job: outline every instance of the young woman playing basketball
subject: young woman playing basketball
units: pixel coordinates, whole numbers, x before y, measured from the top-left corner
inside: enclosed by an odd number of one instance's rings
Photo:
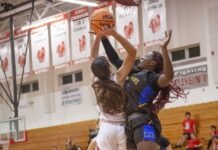
[[[104,150],[126,150],[126,138],[124,126],[125,121],[124,112],[124,104],[126,97],[125,93],[123,89],[124,83],[127,77],[133,66],[136,55],[136,49],[124,38],[114,30],[110,29],[101,33],[97,34],[93,47],[91,51],[91,61],[92,59],[91,69],[94,76],[96,77],[92,85],[93,89],[94,89],[100,114],[100,127],[99,132],[96,138],[97,149]],[[98,57],[99,46],[100,42],[102,36],[109,36],[109,35],[113,36],[115,39],[121,43],[127,52],[127,55],[119,69],[112,76],[109,62],[106,57],[102,56]]]
[[[178,97],[183,92],[180,88],[173,84],[169,84],[173,78],[173,70],[172,65],[168,56],[167,47],[170,41],[172,32],[170,31],[166,33],[166,38],[163,43],[159,44],[162,50],[162,55],[158,52],[154,52],[148,53],[145,57],[141,59],[139,65],[133,67],[129,78],[125,84],[125,89],[128,94],[127,110],[128,122],[126,126],[127,141],[127,145],[128,149],[147,150],[154,150],[158,149],[156,143],[160,135],[161,131],[161,126],[158,118],[156,113],[160,111],[169,100],[169,93],[172,92]],[[112,47],[109,50],[110,44],[105,37],[102,41],[109,59],[117,68],[122,64],[122,60],[118,56],[115,51],[111,51]]]

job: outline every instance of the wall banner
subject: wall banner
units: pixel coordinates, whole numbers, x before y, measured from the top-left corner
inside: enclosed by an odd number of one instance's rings
[[[143,31],[143,35],[144,43],[146,46],[150,46],[158,44],[160,40],[162,40],[165,36],[165,31],[167,30],[166,25],[166,13],[165,0],[144,0],[142,4],[142,11]]]
[[[67,14],[61,14],[61,19],[55,22],[51,23],[50,27],[51,31],[51,39],[52,57],[52,62],[54,67],[56,68],[61,66],[62,67],[66,65],[66,64],[70,62],[70,55],[69,38],[69,34],[68,21]]]
[[[35,71],[37,73],[42,72],[47,70],[49,66],[49,42],[48,33],[48,29],[47,25],[40,27],[33,29],[32,28],[31,35],[31,43],[32,57],[32,61],[33,71]]]
[[[64,106],[70,105],[81,104],[82,100],[82,97],[80,88],[74,88],[70,86],[66,86],[62,89],[61,98],[61,105]]]
[[[28,31],[26,30],[27,31],[23,31],[20,29],[16,29],[14,34],[15,40],[14,39],[15,50],[16,66],[16,68],[17,76],[21,76],[24,65],[25,65],[24,74],[28,74],[30,71],[30,48],[29,48],[31,40],[30,42],[29,40],[29,44],[27,48],[28,35]],[[27,49],[26,59],[25,57],[26,47]]]
[[[174,75],[174,80],[177,84],[179,86],[184,89],[198,88],[200,87],[207,86],[208,84],[208,78],[207,65],[200,65],[202,66],[198,66],[184,69],[179,70],[175,70]]]
[[[74,63],[84,62],[85,61],[89,60],[91,46],[90,48],[90,35],[89,30],[90,32],[90,26],[88,12],[88,7],[84,7],[79,9],[71,11],[71,35],[72,53],[72,58]]]
[[[137,49],[139,45],[139,28],[138,11],[138,7],[134,6],[125,6],[118,4],[116,4],[116,26],[117,32],[127,39],[128,39]],[[117,48],[122,51],[123,51],[123,48],[119,42]]]
[[[12,76],[11,55],[10,43],[9,38],[10,40],[10,32],[3,32],[5,33],[0,33],[0,54],[2,62],[0,62],[0,80],[5,80],[4,71],[6,74],[7,78],[13,77]]]

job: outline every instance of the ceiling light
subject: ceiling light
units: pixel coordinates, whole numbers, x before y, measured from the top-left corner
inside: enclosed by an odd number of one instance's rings
[[[76,4],[84,5],[92,7],[96,7],[99,5],[97,3],[84,1],[80,0],[60,0],[62,1]]]

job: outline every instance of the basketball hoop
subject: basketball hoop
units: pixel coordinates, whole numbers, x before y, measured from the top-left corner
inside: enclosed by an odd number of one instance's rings
[[[9,150],[10,140],[8,139],[1,139],[0,142],[0,147],[1,149],[0,150]]]

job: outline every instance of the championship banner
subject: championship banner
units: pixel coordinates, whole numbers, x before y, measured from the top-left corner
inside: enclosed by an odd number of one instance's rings
[[[21,76],[24,65],[25,65],[24,72],[24,74],[26,74],[30,72],[30,59],[29,61],[30,54],[30,50],[29,46],[30,45],[30,41],[29,41],[29,45],[28,44],[27,46],[28,36],[28,31],[26,30],[27,31],[23,31],[20,29],[16,29],[14,33],[15,41],[14,39],[15,50],[16,70],[17,76]],[[26,51],[26,47],[27,49],[27,54]],[[25,56],[25,52],[26,54],[26,59]]]
[[[138,48],[139,44],[139,28],[138,11],[138,7],[130,6],[132,7],[127,6],[119,5],[121,4],[116,4],[116,26],[117,32],[127,39],[133,45],[137,48]],[[117,48],[121,51],[123,51],[123,48],[119,42]]]
[[[10,40],[9,42],[10,38],[10,32],[3,32],[5,33],[0,33],[0,55],[2,63],[1,61],[0,64],[0,80],[5,80],[4,71],[5,73],[7,77],[7,78],[12,77],[11,59],[11,57]]]
[[[70,54],[69,39],[68,22],[67,14],[62,14],[58,16],[59,20],[55,22],[51,23],[50,27],[51,31],[51,38],[52,58],[53,66],[56,68],[62,67],[66,65],[70,60]]]
[[[144,0],[142,4],[142,11],[143,31],[144,43],[146,46],[150,46],[158,44],[160,40],[162,40],[165,36],[165,31],[167,30],[166,25],[166,13],[165,0]]]
[[[94,10],[92,11],[96,11],[95,10],[103,8],[108,10],[113,14],[114,14],[113,11],[112,6],[112,2],[100,2],[102,3],[98,4],[98,7],[94,7]],[[102,42],[100,42],[99,53],[99,55],[104,55],[105,53],[105,52]],[[115,48],[115,41],[114,37],[110,36],[106,37],[108,38],[112,46]],[[94,36],[94,40],[96,37],[97,36]]]
[[[41,72],[46,71],[49,66],[49,46],[48,33],[48,29],[47,25],[40,27],[33,29],[32,28],[31,35],[31,42],[32,58],[32,62],[33,72],[34,70],[36,74],[37,73]]]
[[[90,26],[88,14],[88,7],[84,7],[79,9],[71,11],[71,32],[72,42],[71,40],[72,46],[72,58],[75,64],[76,63],[83,62],[89,60],[91,46],[90,48],[90,32],[89,34]]]

